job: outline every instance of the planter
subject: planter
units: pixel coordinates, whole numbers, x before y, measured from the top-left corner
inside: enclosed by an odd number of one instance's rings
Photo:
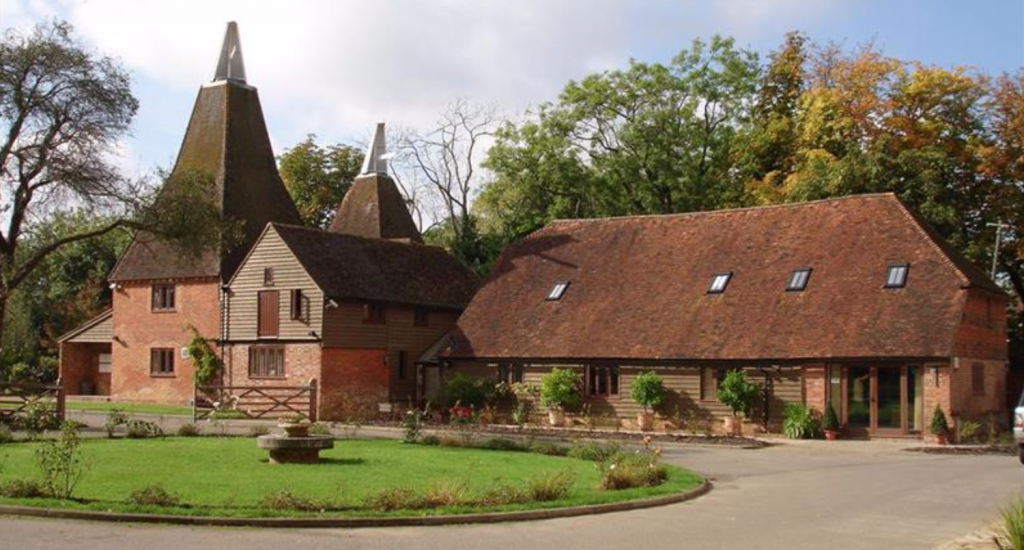
[[[726,435],[740,435],[742,426],[741,420],[737,416],[732,415],[724,417],[723,421],[723,430]]]
[[[824,430],[824,436],[827,441],[834,441],[839,439],[840,433],[838,430]]]
[[[637,414],[636,420],[638,427],[641,431],[652,431],[654,427],[654,414],[641,412]]]
[[[946,433],[936,433],[938,434],[933,434],[935,438],[935,443],[938,445],[947,445],[948,441]]]
[[[548,415],[549,413],[549,422],[551,426],[556,427],[560,427],[565,425],[565,412],[560,409],[550,409]]]
[[[278,424],[279,427],[283,429],[288,437],[309,437],[309,423],[303,423],[283,422]]]

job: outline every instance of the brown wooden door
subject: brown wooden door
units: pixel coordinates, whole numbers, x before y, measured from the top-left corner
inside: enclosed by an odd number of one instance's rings
[[[277,337],[279,333],[279,291],[262,291],[258,293],[258,337]]]

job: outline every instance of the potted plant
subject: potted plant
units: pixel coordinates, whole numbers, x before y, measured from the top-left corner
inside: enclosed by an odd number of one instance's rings
[[[828,403],[823,420],[823,429],[826,441],[834,441],[838,439],[840,434],[840,427],[837,415],[832,405]]]
[[[641,431],[649,431],[653,429],[654,415],[651,409],[658,407],[662,402],[664,395],[664,386],[662,378],[654,372],[648,372],[637,375],[632,382],[631,395],[632,400],[642,407],[643,411],[637,415],[637,424]]]
[[[579,377],[571,369],[555,368],[541,378],[541,404],[549,409],[549,421],[552,426],[561,426],[565,424],[565,410],[578,407],[581,401],[581,394],[579,384]]]
[[[725,377],[719,385],[717,392],[717,399],[729,408],[732,414],[726,417],[724,423],[724,430],[727,435],[739,435],[741,431],[741,423],[739,414],[749,417],[754,400],[759,392],[758,386],[747,378],[745,371],[739,370],[732,370],[727,372]]]
[[[949,429],[948,423],[945,415],[941,407],[937,405],[933,414],[930,426],[931,433],[935,436],[936,442],[939,445],[943,445],[947,444],[947,436]]]
[[[308,437],[310,424],[306,421],[305,417],[299,414],[284,416],[280,419],[277,426],[283,429],[288,437]]]

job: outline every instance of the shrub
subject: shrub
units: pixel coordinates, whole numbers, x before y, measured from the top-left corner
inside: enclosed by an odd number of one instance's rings
[[[660,464],[661,450],[650,446],[651,438],[644,438],[644,447],[633,453],[620,452],[611,456],[598,465],[602,475],[597,488],[605,490],[618,490],[639,487],[647,487],[659,485],[667,479],[667,470]]]
[[[441,508],[457,506],[465,504],[469,502],[468,493],[468,488],[464,482],[441,481],[431,485],[424,494],[413,506],[417,508]]]
[[[180,498],[170,493],[161,484],[155,484],[133,491],[128,498],[129,503],[139,506],[164,506],[168,507],[179,506],[182,504]]]
[[[957,422],[957,442],[964,443],[975,442],[981,430],[981,423],[965,419],[959,419]]]
[[[566,456],[569,449],[556,444],[548,442],[533,442],[527,447],[529,452],[551,456]]]
[[[187,423],[180,426],[177,431],[177,435],[183,437],[195,437],[200,436],[202,432],[201,428],[197,425],[193,423]]]
[[[44,442],[36,451],[36,458],[37,464],[43,476],[43,484],[48,494],[54,498],[65,500],[70,498],[75,488],[84,474],[85,469],[80,450],[80,440],[77,432],[72,425],[66,423],[61,426],[60,436],[54,440]]]
[[[117,408],[112,408],[107,413],[104,426],[108,438],[113,438],[117,429],[121,426],[126,425],[130,419],[128,415]]]
[[[840,426],[838,417],[833,407],[830,403],[827,407],[823,420],[822,426],[825,431],[840,431]]]
[[[0,497],[11,498],[39,498],[47,496],[46,489],[38,481],[30,479],[12,479],[0,483]]]
[[[821,424],[819,419],[813,411],[801,403],[788,403],[784,409],[783,432],[789,439],[806,439],[819,437],[821,429]]]
[[[127,422],[127,437],[134,439],[143,439],[153,437],[162,437],[164,434],[161,428],[156,423],[136,419],[132,419]]]
[[[523,489],[507,483],[500,483],[489,488],[482,493],[477,500],[477,504],[484,506],[501,506],[505,505],[525,503],[530,501],[531,496]]]
[[[314,422],[310,424],[308,433],[311,435],[324,436],[328,436],[333,435],[329,426],[326,424],[319,422]]]
[[[414,491],[404,488],[387,488],[364,496],[364,506],[372,510],[379,511],[391,511],[416,508],[418,499]]]
[[[577,441],[568,449],[566,456],[572,458],[600,463],[605,461],[621,452],[621,445],[615,442],[610,442],[603,444],[596,442],[585,442]]]
[[[458,373],[448,380],[443,393],[446,406],[451,407],[458,405],[480,409],[485,404],[488,391],[486,387],[489,383],[493,387],[493,383],[483,379],[476,379],[463,373]]]
[[[194,326],[189,326],[192,337],[187,349],[194,366],[193,379],[195,384],[201,386],[210,385],[221,373],[223,366],[222,360],[210,345],[208,340],[203,337]]]
[[[248,433],[250,437],[256,438],[262,436],[270,434],[270,430],[267,426],[261,425],[254,425],[249,427]]]
[[[486,441],[480,446],[489,450],[506,451],[522,451],[526,448],[521,444],[513,440],[506,438],[494,438]]]
[[[313,512],[327,510],[330,506],[326,503],[319,500],[299,496],[287,490],[282,490],[266,495],[259,502],[258,507],[263,509]]]
[[[8,426],[4,424],[0,424],[0,444],[9,443],[14,441],[14,437],[12,431]]]
[[[543,473],[528,480],[526,490],[531,500],[535,502],[542,502],[558,500],[567,497],[570,491],[574,481],[572,475],[567,471],[553,473]]]
[[[664,384],[662,378],[654,372],[648,372],[637,375],[632,382],[631,397],[635,403],[642,406],[645,413],[654,408],[658,407],[661,403],[664,397]]]
[[[573,370],[562,368],[555,368],[542,377],[540,394],[541,404],[546,407],[557,409],[573,409],[578,407],[581,403],[580,378]]]
[[[435,435],[426,435],[421,438],[420,441],[421,444],[429,446],[437,446],[441,444],[441,441],[439,437]]]
[[[1024,497],[1017,497],[1006,507],[1001,512],[1001,523],[997,529],[997,535],[1002,540],[997,542],[1000,548],[1016,550],[1024,550]]]
[[[417,408],[406,411],[401,424],[404,431],[403,443],[415,443],[419,440],[422,429],[423,421],[426,414],[423,410]]]
[[[19,418],[19,423],[22,429],[28,433],[30,439],[34,439],[45,430],[55,428],[59,426],[56,414],[56,406],[52,402],[38,400],[30,403],[26,406],[24,415]]]
[[[741,413],[749,418],[754,401],[760,392],[758,386],[748,379],[746,372],[742,370],[729,370],[719,385],[717,392],[717,399],[729,408],[735,417]]]
[[[933,414],[930,426],[930,432],[934,435],[943,435],[948,433],[949,429],[946,417],[943,411],[939,405],[937,405]]]

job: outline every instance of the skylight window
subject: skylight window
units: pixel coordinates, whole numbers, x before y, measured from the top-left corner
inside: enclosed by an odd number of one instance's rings
[[[885,288],[900,288],[905,287],[909,269],[909,265],[904,263],[905,264],[892,264],[888,266],[887,271]]]
[[[726,272],[724,273],[720,273],[713,276],[712,280],[707,292],[711,294],[723,293],[731,278],[733,272]]]
[[[565,281],[561,281],[556,283],[552,288],[547,296],[547,300],[552,301],[561,299],[569,285],[569,282]]]
[[[811,268],[801,268],[793,271],[786,288],[787,291],[802,291],[806,289],[811,272]]]

